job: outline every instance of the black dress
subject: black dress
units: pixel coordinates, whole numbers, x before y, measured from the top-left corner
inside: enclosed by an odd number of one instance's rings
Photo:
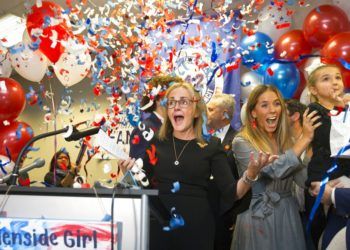
[[[175,166],[174,144],[178,155],[188,141],[178,139],[174,138],[175,145],[172,139],[164,141],[153,139],[149,145],[155,145],[157,161],[155,165],[151,165],[148,152],[144,159],[144,168],[152,186],[150,187],[159,189],[159,198],[169,212],[174,207],[177,214],[181,215],[184,219],[185,225],[181,227],[168,232],[162,230],[162,226],[151,220],[150,245],[150,249],[175,249],[180,250],[191,249],[213,249],[215,226],[213,215],[208,201],[207,190],[209,179],[211,174],[213,175],[221,192],[221,211],[224,212],[232,207],[235,199],[236,188],[236,184],[227,161],[227,157],[219,139],[213,137],[206,146],[199,145],[196,140],[191,140],[184,150],[179,160],[179,165]],[[172,193],[173,186],[177,181],[180,185],[180,189]]]

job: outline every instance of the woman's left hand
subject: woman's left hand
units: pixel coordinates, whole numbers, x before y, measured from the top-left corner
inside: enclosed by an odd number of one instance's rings
[[[264,153],[260,151],[257,158],[256,160],[252,151],[250,155],[250,160],[247,169],[247,177],[252,180],[255,180],[262,168],[271,163],[279,157],[278,155],[272,155],[269,153]]]

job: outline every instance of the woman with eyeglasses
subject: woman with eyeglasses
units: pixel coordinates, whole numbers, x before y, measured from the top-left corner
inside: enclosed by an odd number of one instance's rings
[[[150,81],[146,83],[147,89],[142,97],[140,105],[141,105],[140,109],[145,113],[150,115],[142,121],[142,125],[145,127],[141,130],[138,126],[134,128],[130,137],[130,151],[129,155],[134,158],[141,158],[145,155],[145,151],[149,144],[149,136],[157,132],[161,126],[165,116],[166,116],[166,111],[165,107],[161,103],[163,99],[165,92],[168,87],[170,83],[179,82],[183,80],[180,77],[168,75],[157,75],[150,79]],[[150,133],[152,129],[154,133]]]
[[[54,154],[50,163],[50,168],[49,172],[45,175],[44,180],[46,185],[50,186],[63,187],[72,187],[74,183],[75,177],[77,177],[81,166],[75,166],[74,163],[71,163],[70,157],[68,152],[63,148]]]
[[[215,137],[205,141],[202,134],[203,118],[206,113],[206,106],[199,94],[190,83],[183,82],[172,84],[168,89],[165,96],[167,103],[167,114],[158,134],[151,142],[143,161],[143,168],[150,183],[143,182],[147,188],[154,188],[159,190],[159,198],[166,208],[171,214],[172,218],[168,226],[154,224],[151,220],[150,241],[150,249],[179,249],[183,250],[190,249],[210,250],[214,248],[214,241],[215,225],[214,220],[207,196],[207,190],[209,178],[212,174],[221,192],[221,209],[223,213],[233,206],[234,201],[242,197],[250,188],[251,183],[257,176],[261,168],[276,158],[269,155],[260,154],[257,160],[252,159],[247,169],[245,176],[236,182],[234,179],[227,161],[227,157],[219,139]],[[133,167],[136,159],[129,159],[118,162],[123,172]]]

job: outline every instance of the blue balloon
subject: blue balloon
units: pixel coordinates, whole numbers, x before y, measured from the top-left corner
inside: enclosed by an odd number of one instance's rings
[[[294,63],[273,63],[269,65],[267,70],[264,74],[264,84],[270,84],[275,86],[279,89],[282,94],[284,98],[292,98],[294,94],[297,89],[300,82],[300,77],[298,69]]]
[[[265,66],[273,60],[274,56],[274,48],[272,39],[266,34],[260,32],[256,32],[255,34],[250,36],[246,36],[242,39],[241,44],[242,51],[241,52],[242,60],[242,64],[257,72],[258,73],[262,74],[266,68]],[[262,65],[259,67],[257,66]]]

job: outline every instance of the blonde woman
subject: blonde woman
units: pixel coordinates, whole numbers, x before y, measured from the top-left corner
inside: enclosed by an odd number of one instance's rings
[[[150,249],[184,250],[189,249],[213,250],[214,244],[215,223],[207,196],[207,189],[210,176],[213,175],[221,194],[221,211],[225,212],[232,207],[235,200],[241,198],[250,188],[249,179],[255,179],[263,164],[275,158],[260,154],[257,161],[252,159],[247,169],[244,180],[235,181],[230,170],[226,155],[218,138],[212,137],[209,141],[205,141],[202,136],[203,116],[206,112],[206,107],[198,92],[187,82],[173,84],[166,92],[167,104],[167,115],[161,128],[158,137],[151,141],[149,150],[143,162],[143,167],[150,182],[150,187],[159,189],[159,198],[169,212],[173,212],[173,220],[183,218],[184,222],[182,226],[177,228],[172,227],[170,231],[164,231],[161,226],[151,220],[150,241]],[[119,162],[122,170],[130,169],[134,163],[134,158]]]
[[[232,147],[237,163],[239,174],[243,175],[247,168],[251,152],[256,154],[260,151],[277,155],[280,157],[262,169],[259,177],[252,185],[252,198],[249,209],[238,216],[231,249],[242,250],[268,249],[273,250],[285,249],[298,250],[306,249],[302,226],[296,202],[291,193],[294,174],[300,170],[300,162],[299,157],[311,141],[315,130],[320,124],[314,122],[318,119],[315,112],[303,116],[303,133],[293,146],[291,139],[292,138],[289,128],[286,109],[281,93],[274,87],[269,85],[258,85],[251,93],[247,101],[245,125],[239,134],[234,138]]]

